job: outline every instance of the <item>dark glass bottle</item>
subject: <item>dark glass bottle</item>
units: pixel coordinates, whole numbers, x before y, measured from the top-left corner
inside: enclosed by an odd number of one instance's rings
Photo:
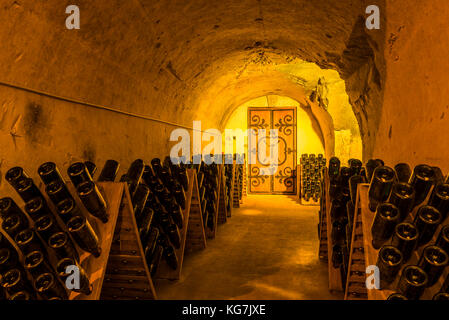
[[[339,221],[345,219],[347,216],[346,209],[344,205],[340,199],[336,199],[332,200],[330,211],[331,222]]]
[[[332,157],[329,161],[329,168],[328,172],[329,178],[331,183],[337,183],[337,179],[340,173],[340,160],[336,157]]]
[[[60,227],[57,224],[52,214],[46,214],[39,218],[35,223],[35,227],[37,232],[46,243],[48,243],[49,238],[54,234],[62,231]]]
[[[118,161],[112,160],[107,160],[102,170],[98,179],[98,182],[105,182],[109,181],[110,182],[114,182],[116,178],[120,165]]]
[[[400,215],[400,221],[404,221],[409,215],[413,207],[415,195],[414,188],[410,184],[401,182],[393,185],[392,191],[389,199],[389,203],[393,204],[399,209]]]
[[[20,291],[11,295],[8,299],[8,300],[13,301],[23,301],[30,300],[32,299],[32,295],[29,292],[25,291]]]
[[[406,266],[402,272],[401,278],[400,278],[398,286],[398,291],[410,300],[419,300],[427,286],[428,281],[428,277],[426,272],[417,266]]]
[[[145,256],[148,263],[149,264],[154,253],[156,248],[157,242],[158,236],[159,238],[159,229],[155,227],[151,227],[150,230],[146,243],[142,243],[145,247]]]
[[[46,192],[51,200],[55,206],[62,201],[66,199],[71,199],[72,197],[66,186],[63,182],[57,180],[49,183],[45,188]]]
[[[175,203],[172,203],[169,207],[169,209],[168,209],[172,218],[174,222],[178,227],[180,229],[182,229],[184,221],[184,219],[182,211],[179,205]]]
[[[35,222],[41,217],[49,213],[50,211],[45,200],[41,197],[37,197],[27,202],[25,206],[25,210],[32,220]]]
[[[40,275],[35,279],[34,283],[34,287],[37,292],[43,299],[48,300],[53,297],[58,297],[64,300],[68,300],[68,295],[65,289],[55,277],[52,273],[45,273]]]
[[[343,246],[346,240],[346,224],[342,223],[342,221],[341,220],[337,220],[332,223],[332,230],[331,234],[332,244],[334,245],[338,244]]]
[[[153,255],[152,256],[149,265],[148,264],[149,271],[152,277],[153,277],[156,275],[158,268],[159,265],[164,252],[163,246],[158,244],[157,246],[156,244],[156,248]]]
[[[58,214],[62,221],[66,224],[72,218],[76,216],[82,216],[82,214],[80,210],[77,206],[72,198],[68,198],[64,200],[63,200],[57,204],[57,210]]]
[[[6,247],[0,249],[0,274],[3,274],[9,270],[14,268],[18,265],[19,261],[18,254],[14,248],[13,247],[7,248]]]
[[[98,218],[104,223],[108,222],[109,215],[106,209],[106,203],[104,199],[96,185],[91,181],[85,181],[78,186],[77,190],[78,194],[84,205],[89,212],[89,213]]]
[[[81,183],[89,181],[93,181],[93,180],[86,166],[83,162],[76,162],[69,166],[69,167],[67,171],[69,177],[76,189],[77,188]]]
[[[175,224],[171,224],[167,229],[167,234],[170,240],[170,241],[176,249],[179,249],[181,245],[181,238],[180,233],[178,228]]]
[[[447,275],[446,279],[443,284],[440,291],[442,292],[449,293],[449,275]]]
[[[162,170],[162,166],[161,161],[159,158],[155,158],[151,160],[151,164],[153,171],[156,174],[154,175],[159,175],[161,170]]]
[[[414,224],[417,228],[419,233],[418,246],[421,246],[428,243],[433,237],[441,221],[441,215],[439,211],[434,208],[430,206],[421,206],[418,211],[415,218]]]
[[[437,209],[441,213],[442,217],[442,221],[445,221],[448,215],[449,211],[449,184],[438,184],[440,185],[436,185],[429,200],[429,205],[432,206]]]
[[[364,177],[360,175],[353,175],[349,180],[349,188],[352,202],[355,206],[356,202],[357,190],[358,184],[366,183],[366,181]]]
[[[25,203],[37,197],[42,197],[42,194],[31,178],[24,178],[17,181],[16,190],[19,195],[23,200]]]
[[[371,182],[373,174],[375,170],[378,166],[381,166],[379,162],[374,159],[370,159],[366,164],[366,171],[368,184],[369,183]]]
[[[340,268],[343,262],[343,248],[342,246],[337,244],[333,246],[332,255],[332,266],[335,268]]]
[[[431,188],[434,183],[435,175],[434,171],[430,166],[426,165],[417,165],[414,169],[409,183],[414,187],[415,191],[415,200],[414,205],[415,207],[422,203],[426,199]]]
[[[441,248],[449,255],[449,225],[445,225],[441,230],[438,237],[436,241],[436,246],[440,247]]]
[[[85,161],[84,163],[89,173],[93,180],[95,174],[97,170],[96,164],[90,161]]]
[[[429,287],[434,285],[438,281],[449,262],[449,257],[445,251],[439,247],[435,246],[427,246],[423,251],[419,261],[418,266],[422,268],[426,272],[428,276],[428,282],[427,286]]]
[[[186,168],[184,167],[179,167],[177,176],[180,184],[181,184],[185,192],[187,192],[189,183],[189,181]]]
[[[348,163],[350,167],[351,171],[351,176],[355,175],[359,175],[361,171],[363,164],[359,159],[350,159],[350,161]]]
[[[41,179],[45,185],[47,185],[54,181],[59,181],[64,184],[64,180],[57,167],[55,163],[53,162],[47,162],[43,164],[38,168],[38,173]]]
[[[57,258],[60,259],[68,257],[75,259],[77,261],[79,261],[79,256],[73,244],[68,236],[66,232],[59,232],[54,234],[49,238],[48,243],[49,247],[53,249]]]
[[[403,261],[402,253],[396,248],[392,246],[383,246],[380,250],[378,255],[378,259],[376,264],[379,269],[380,275],[380,279],[381,289],[385,289],[388,285],[392,283],[398,274],[401,268],[401,265]]]
[[[185,209],[186,197],[184,190],[180,184],[176,183],[174,189],[174,194],[173,194],[176,199],[176,202],[180,205],[182,209]]]
[[[394,181],[395,176],[395,172],[391,168],[383,166],[378,166],[375,170],[370,184],[368,193],[369,195],[369,207],[371,211],[376,211],[377,205],[384,202],[389,198]]]
[[[29,284],[27,280],[25,275],[23,273],[19,268],[15,268],[10,270],[3,274],[3,276],[0,281],[3,288],[11,295],[17,292],[23,291],[32,292]]]
[[[399,293],[394,293],[390,295],[387,299],[388,300],[408,300],[405,296]]]
[[[396,173],[397,178],[399,183],[408,183],[411,176],[411,170],[410,166],[406,163],[400,163],[396,165],[395,165],[394,169]]]
[[[72,273],[72,266],[78,268],[79,276],[79,288],[74,288],[70,290],[72,290],[86,295],[90,295],[93,287],[90,283],[89,279],[85,270],[74,260],[70,258],[64,258],[59,260],[56,266],[56,270],[61,281],[66,284],[67,279]]]
[[[5,176],[6,179],[9,184],[15,188],[13,189],[17,189],[17,182],[25,178],[29,178],[29,175],[25,172],[23,168],[19,167],[13,167],[8,170]]]
[[[25,271],[26,270],[31,274],[33,278],[35,278],[41,274],[45,273],[49,273],[53,272],[53,271],[50,265],[46,261],[44,253],[41,251],[31,251],[33,252],[29,252],[25,257],[24,262]]]
[[[127,172],[128,179],[133,183],[137,185],[139,184],[142,177],[144,171],[145,165],[144,161],[141,159],[136,159],[136,160],[132,162]]]
[[[393,235],[395,228],[399,221],[399,211],[394,205],[387,203],[381,203],[377,208],[373,223],[371,228],[372,238],[372,244],[374,248],[378,249]]]
[[[403,256],[403,262],[405,263],[409,261],[417,245],[418,239],[418,230],[413,224],[404,222],[406,223],[401,223],[396,226],[395,231],[392,238],[391,245],[399,249]]]
[[[101,249],[98,237],[90,224],[84,216],[77,216],[70,219],[67,224],[68,229],[73,238],[80,248],[90,253],[96,257],[99,257],[101,253]]]
[[[437,167],[438,166],[433,166],[432,169],[433,169],[435,178],[434,179],[434,184],[436,185],[443,184],[445,178],[442,172],[441,168]]]
[[[7,197],[0,199],[0,217],[4,220],[9,216],[13,215],[14,214],[19,215],[23,215],[22,211],[12,198],[8,197]]]
[[[150,190],[145,184],[140,183],[137,188],[133,196],[132,197],[132,201],[134,212],[136,218],[140,217],[148,197]]]
[[[27,219],[22,215],[13,214],[13,215],[8,216],[4,221],[3,219],[2,226],[3,229],[13,240],[17,234],[21,231],[28,228],[29,227],[29,223]]]
[[[45,250],[41,241],[37,236],[35,232],[31,229],[25,229],[18,233],[15,238],[15,242],[16,242],[20,250],[22,251],[23,255],[26,255],[31,252],[37,250],[45,253],[44,249]]]
[[[174,270],[176,270],[178,267],[178,259],[176,255],[176,253],[172,245],[169,244],[169,245],[164,248],[164,256],[165,260],[170,268]]]
[[[342,166],[340,170],[340,175],[338,179],[339,182],[341,187],[344,188],[349,188],[349,179],[352,175],[352,171],[350,168]]]
[[[150,227],[153,221],[154,214],[154,210],[149,206],[145,206],[143,212],[139,221],[137,221],[137,224],[141,238],[142,243],[145,243],[150,231]]]

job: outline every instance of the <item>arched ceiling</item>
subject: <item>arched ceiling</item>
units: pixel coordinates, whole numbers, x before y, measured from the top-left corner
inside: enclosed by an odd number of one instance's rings
[[[366,147],[365,156],[370,154],[373,136],[379,120],[384,72],[383,59],[384,31],[365,32],[363,17],[368,2],[364,0],[244,0],[170,0],[76,0],[81,12],[81,30],[65,30],[65,8],[71,1],[50,0],[46,1],[24,0],[19,2],[9,1],[0,11],[5,25],[0,31],[0,37],[6,48],[0,55],[0,62],[3,80],[42,90],[99,104],[118,107],[122,109],[188,125],[199,116],[218,126],[229,111],[246,100],[267,94],[284,94],[297,99],[304,99],[301,82],[287,74],[270,67],[279,63],[288,63],[297,59],[313,62],[322,67],[336,69],[346,82],[346,86]],[[204,103],[219,96],[222,101],[216,105]],[[376,1],[381,8],[385,8],[385,0]]]

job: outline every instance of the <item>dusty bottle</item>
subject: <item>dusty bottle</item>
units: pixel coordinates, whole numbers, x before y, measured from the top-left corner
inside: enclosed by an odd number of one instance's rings
[[[106,209],[107,205],[104,199],[96,185],[91,181],[85,181],[78,186],[77,190],[78,194],[84,205],[89,212],[89,213],[98,218],[104,223],[108,222],[109,215]]]
[[[102,170],[98,179],[99,182],[107,182],[105,181],[113,182],[115,181],[120,165],[118,161],[112,160],[107,160]]]
[[[76,162],[69,166],[69,167],[67,171],[69,177],[76,189],[81,183],[89,181],[93,181],[93,180],[86,166],[83,162]]]
[[[428,282],[427,286],[429,287],[434,285],[438,281],[449,262],[449,257],[445,251],[439,247],[435,246],[429,246],[424,249],[419,262],[418,266],[422,268],[426,272],[428,276]]]
[[[400,163],[396,165],[395,164],[394,170],[395,170],[398,181],[398,182],[403,183],[408,183],[411,176],[411,170],[410,166],[406,163]]]
[[[402,272],[401,278],[400,278],[398,286],[398,291],[408,299],[411,300],[418,300],[422,295],[426,287],[427,287],[428,279],[427,273],[418,266],[407,266]]]
[[[31,229],[25,229],[18,233],[15,238],[15,241],[22,252],[24,256],[33,251],[37,251],[46,252],[42,243],[41,244],[41,240],[37,237],[35,232]]]
[[[72,218],[76,216],[82,216],[82,214],[80,210],[77,206],[72,198],[68,198],[68,199],[63,200],[57,204],[57,210],[58,214],[62,221],[66,224]]]
[[[52,268],[51,267],[47,262],[45,258],[45,254],[40,251],[33,251],[28,253],[25,257],[24,264],[25,269],[31,274],[33,278],[35,278],[41,274],[45,273],[49,273],[53,272]]]
[[[25,210],[32,220],[35,222],[40,218],[45,215],[49,213],[50,211],[45,200],[41,197],[37,197],[27,202],[25,206]]]
[[[404,221],[409,215],[413,207],[415,194],[414,188],[410,184],[401,182],[393,185],[392,191],[389,199],[389,203],[393,204],[399,209],[400,215],[400,221]]]
[[[419,233],[418,246],[421,246],[428,243],[433,237],[441,221],[441,215],[439,211],[434,208],[430,206],[421,206],[418,211],[415,218],[414,224],[417,228]]]
[[[377,205],[384,202],[389,198],[394,181],[395,176],[395,172],[391,168],[384,166],[380,166],[375,169],[370,185],[368,193],[369,195],[369,207],[371,211],[376,211]]]
[[[45,187],[46,192],[53,203],[56,206],[62,201],[66,199],[71,199],[72,197],[66,186],[63,182],[59,180],[56,180],[51,182]]]
[[[394,205],[387,203],[383,203],[378,206],[376,212],[374,220],[371,228],[372,238],[372,244],[374,248],[378,249],[393,235],[395,228],[399,221],[399,211]]]
[[[379,269],[380,275],[380,279],[381,289],[385,289],[388,285],[392,283],[398,274],[400,270],[403,259],[401,251],[396,248],[392,246],[383,246],[380,250],[378,256],[377,265]]]
[[[23,200],[25,203],[37,197],[42,197],[42,194],[35,184],[31,178],[23,178],[18,180],[16,186],[16,190],[19,195]]]
[[[61,229],[54,219],[53,215],[51,214],[46,214],[36,220],[35,225],[36,230],[37,232],[46,243],[48,243],[49,238],[54,234],[62,231]]]
[[[435,177],[435,172],[430,166],[426,165],[419,165],[414,168],[413,173],[410,179],[409,183],[414,187],[415,191],[415,200],[414,205],[415,207],[422,203],[426,199],[431,188],[434,183]]]
[[[25,172],[23,168],[19,167],[13,167],[8,170],[5,176],[5,178],[10,185],[13,186],[14,189],[17,189],[17,183],[22,179],[26,178],[30,178],[28,174]]]
[[[3,229],[13,240],[17,234],[21,231],[28,228],[29,227],[29,223],[27,219],[23,216],[15,214],[8,216],[4,221],[3,219],[2,226]]]
[[[418,240],[418,230],[413,224],[404,222],[397,225],[394,233],[392,238],[391,245],[399,249],[403,256],[403,262],[405,263],[409,261],[413,253],[416,248]]]
[[[64,180],[57,167],[55,163],[53,162],[47,162],[43,164],[38,168],[38,173],[41,179],[45,185],[47,185],[54,181],[59,181],[63,183],[64,183]]]
[[[53,249],[57,258],[60,259],[64,258],[69,257],[77,261],[79,260],[79,256],[73,244],[68,236],[66,232],[59,232],[54,234],[49,238],[48,243],[49,247]]]
[[[101,253],[101,248],[99,244],[99,240],[97,235],[90,224],[84,216],[77,216],[70,219],[67,224],[68,229],[73,238],[80,248],[90,253],[96,257],[99,257]]]

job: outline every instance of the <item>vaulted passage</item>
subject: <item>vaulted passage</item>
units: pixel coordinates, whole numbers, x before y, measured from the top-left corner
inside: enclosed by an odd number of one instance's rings
[[[340,159],[339,183],[351,159],[358,159],[365,165],[371,159],[382,159],[385,165],[392,168],[399,163],[408,163],[411,169],[423,163],[441,169],[443,177],[449,172],[449,144],[447,140],[449,121],[448,53],[449,49],[449,6],[446,0],[428,0],[424,6],[405,0],[225,0],[74,0],[80,19],[79,29],[68,29],[67,1],[2,0],[0,6],[0,196],[3,200],[0,210],[10,210],[11,198],[23,212],[29,199],[16,192],[13,167],[19,166],[45,194],[38,172],[39,166],[47,162],[55,163],[65,181],[71,181],[67,170],[74,162],[93,163],[100,169],[94,178],[104,196],[121,194],[128,187],[140,237],[129,239],[151,253],[146,257],[150,266],[156,246],[148,246],[150,235],[158,239],[179,233],[194,250],[184,256],[184,242],[180,243],[182,253],[173,254],[180,265],[177,282],[153,279],[160,299],[339,299],[344,297],[328,283],[328,264],[319,260],[323,247],[323,220],[326,174],[330,159]],[[173,163],[164,160],[181,141],[188,160],[199,153],[242,157],[244,164],[179,168]],[[120,163],[113,187],[100,184],[99,173],[108,159]],[[186,194],[192,209],[182,208],[193,231],[176,221],[180,199],[174,199]],[[368,29],[366,7],[376,5],[379,9],[379,29]],[[124,198],[105,199],[109,209],[117,207],[115,221]],[[119,253],[117,236],[104,247],[105,252]],[[219,212],[225,207],[234,214],[228,219]],[[252,143],[250,129],[257,130],[257,144]],[[137,206],[135,192],[144,199],[141,207]],[[161,159],[166,172],[152,159]],[[8,220],[10,229],[17,225],[15,220]],[[56,212],[58,203],[45,209]],[[347,190],[342,188],[346,203],[349,196]],[[115,229],[99,229],[111,235]],[[248,134],[241,141],[237,132]],[[113,287],[109,297],[118,297]],[[268,152],[274,144],[278,153]],[[155,211],[154,223],[148,216]],[[233,131],[226,141],[226,130]],[[126,252],[141,252],[134,247]],[[27,228],[37,229],[32,222]],[[155,236],[156,228],[163,236]]]

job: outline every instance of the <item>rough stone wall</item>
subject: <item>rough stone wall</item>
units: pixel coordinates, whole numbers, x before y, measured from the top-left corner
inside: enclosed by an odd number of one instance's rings
[[[414,165],[421,163],[426,163],[441,166],[446,174],[449,170],[449,88],[448,84],[449,70],[449,62],[448,58],[449,50],[449,9],[448,2],[444,0],[434,0],[422,2],[399,0],[388,2],[388,22],[387,26],[388,38],[385,54],[387,71],[383,112],[376,140],[375,155],[384,158],[391,166],[402,161],[407,161]]]

